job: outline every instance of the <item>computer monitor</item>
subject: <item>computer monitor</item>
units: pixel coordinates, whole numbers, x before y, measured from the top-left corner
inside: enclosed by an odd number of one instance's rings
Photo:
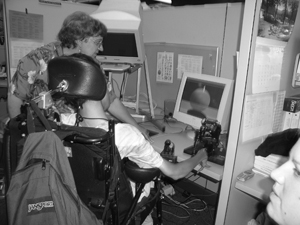
[[[143,64],[144,60],[144,44],[139,30],[131,30],[127,29],[117,30],[109,29],[107,35],[103,40],[103,51],[99,51],[96,57],[100,62],[105,63],[112,63]]]
[[[216,120],[221,124],[223,132],[228,129],[230,114],[232,94],[233,84],[233,80],[213,76],[211,75],[199,74],[184,72],[179,89],[175,105],[174,113],[173,117],[178,120],[191,126],[196,129],[200,128],[202,123],[202,119],[206,118]]]
[[[97,10],[91,14],[92,17],[99,20],[104,23],[108,31],[107,36],[103,40],[103,52],[99,52],[96,57],[100,62],[104,63],[127,64],[144,64],[145,53],[142,30],[142,11],[141,2],[137,0],[102,0]]]

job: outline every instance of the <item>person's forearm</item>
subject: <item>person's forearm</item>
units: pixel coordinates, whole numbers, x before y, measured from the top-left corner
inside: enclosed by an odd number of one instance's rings
[[[9,117],[12,118],[13,118],[20,114],[21,110],[20,109],[22,104],[23,104],[22,100],[18,98],[14,95],[10,93],[8,93],[8,100],[7,98],[8,105],[8,109]]]
[[[196,155],[188,159],[178,163],[174,164],[167,161],[165,161],[165,162],[170,165],[164,166],[161,167],[163,168],[160,168],[163,173],[168,176],[175,180],[176,180],[180,179],[184,177],[196,167],[202,161],[206,159],[207,159],[207,155],[205,151],[206,150],[200,150]]]

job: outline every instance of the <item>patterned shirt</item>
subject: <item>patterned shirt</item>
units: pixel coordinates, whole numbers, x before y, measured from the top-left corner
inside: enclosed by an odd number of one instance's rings
[[[22,100],[28,100],[33,98],[39,95],[43,91],[48,91],[48,73],[47,68],[48,62],[52,59],[56,57],[63,56],[63,50],[61,46],[60,42],[53,42],[38,48],[30,52],[25,56],[19,60],[16,71],[13,77],[12,77],[9,89],[11,93]],[[113,89],[108,86],[110,103],[116,98],[115,93],[111,90]]]

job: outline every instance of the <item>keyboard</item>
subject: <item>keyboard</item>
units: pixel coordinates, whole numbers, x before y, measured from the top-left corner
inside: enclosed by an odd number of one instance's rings
[[[106,64],[104,63],[101,65],[104,70],[107,71],[118,71],[122,72],[130,68],[130,65],[126,64],[118,64],[110,63]]]

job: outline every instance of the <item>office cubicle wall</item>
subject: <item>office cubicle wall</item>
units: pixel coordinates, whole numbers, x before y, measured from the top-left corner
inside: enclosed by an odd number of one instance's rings
[[[257,42],[258,26],[260,18],[260,14],[261,0],[246,0],[243,21],[244,24],[242,33],[240,58],[236,82],[238,83],[234,96],[234,101],[232,113],[231,129],[229,134],[227,154],[222,185],[216,224],[224,224],[228,225],[235,224],[245,224],[253,218],[262,210],[260,201],[248,194],[236,189],[235,185],[237,176],[242,172],[253,167],[254,162],[255,150],[262,142],[267,135],[263,135],[245,140],[245,132],[247,132],[243,121],[247,114],[245,109],[246,101],[246,97],[258,95],[252,89],[252,80],[254,72],[255,58],[255,51]],[[300,17],[298,12],[292,36],[284,49],[284,51],[280,76],[281,77],[279,90],[273,91],[275,95],[277,92],[286,91],[287,96],[298,92],[292,88],[291,82],[293,73],[293,68],[296,54],[300,51],[300,45],[299,41],[300,33]],[[262,94],[274,94],[267,90]],[[256,133],[260,133],[261,129],[257,126]],[[258,186],[263,187],[263,181],[258,184]],[[258,118],[253,115],[253,119]]]
[[[230,3],[226,4],[215,4],[191,6],[162,8],[158,10],[149,10],[143,12],[143,29],[146,55],[148,60],[153,100],[157,102],[159,107],[163,107],[163,101],[166,99],[175,99],[177,94],[180,80],[177,77],[177,71],[174,66],[173,83],[168,84],[156,82],[157,52],[157,43],[163,43],[161,46],[166,50],[174,50],[175,55],[177,54],[189,52],[193,54],[199,50],[195,55],[201,54],[201,46],[208,48],[217,48],[218,52],[216,74],[218,76],[234,80],[236,76],[236,52],[238,51],[241,25],[241,20],[243,9],[243,3]],[[130,96],[134,95],[136,92],[135,86],[136,76],[132,75],[128,80],[125,95]],[[146,89],[144,76],[142,74],[142,79],[141,92],[146,93]],[[170,47],[174,44],[181,47],[178,49]],[[194,45],[195,51],[189,51]],[[204,70],[204,72],[210,73],[210,71]],[[174,61],[175,66],[178,63]]]
[[[159,106],[163,106],[164,102],[164,99],[176,100],[177,94],[181,80],[178,77],[178,72],[180,76],[181,74],[180,62],[178,64],[178,59],[180,55],[187,55],[198,56],[202,57],[202,73],[207,74],[213,76],[217,76],[218,56],[218,47],[212,46],[206,46],[186,45],[182,44],[160,43],[145,43],[145,49],[147,56],[151,86],[154,91],[152,92],[152,96]],[[158,71],[157,72],[158,53],[173,53],[173,82],[171,83],[161,82],[156,79]],[[159,97],[164,95],[164,98]]]

